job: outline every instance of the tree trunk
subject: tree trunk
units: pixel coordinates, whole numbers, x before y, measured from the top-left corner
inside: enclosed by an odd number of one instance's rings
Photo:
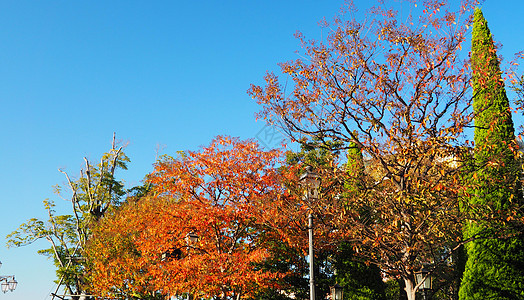
[[[405,290],[407,295],[407,299],[410,300],[415,300],[416,298],[416,292],[414,282],[410,279],[404,279],[405,285]]]

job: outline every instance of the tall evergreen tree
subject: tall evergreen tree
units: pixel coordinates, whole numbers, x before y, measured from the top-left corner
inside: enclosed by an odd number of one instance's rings
[[[492,36],[481,11],[477,8],[474,14],[474,22],[472,34],[472,46],[471,59],[473,75],[473,106],[475,117],[475,174],[473,179],[476,187],[470,201],[472,206],[480,205],[496,212],[507,210],[518,197],[518,183],[519,165],[512,150],[515,144],[514,128],[510,109]],[[467,245],[467,260],[459,294],[460,299],[524,299],[524,240],[522,236],[503,239],[488,238],[475,240]],[[496,229],[480,222],[465,225],[464,233],[467,238],[477,236],[494,237]]]

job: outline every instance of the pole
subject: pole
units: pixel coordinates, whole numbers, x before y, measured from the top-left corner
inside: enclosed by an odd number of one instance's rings
[[[310,300],[315,300],[315,294],[314,273],[314,265],[313,238],[313,217],[312,213],[309,213],[308,218],[309,243],[309,257],[310,279]]]

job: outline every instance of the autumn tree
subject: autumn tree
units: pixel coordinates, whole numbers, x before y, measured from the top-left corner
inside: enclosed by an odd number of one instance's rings
[[[345,211],[328,216],[350,240],[354,241],[355,252],[377,266],[390,276],[399,276],[404,282],[408,299],[414,299],[420,284],[415,284],[414,273],[424,266],[432,272],[445,269],[451,256],[468,240],[461,237],[462,222],[473,217],[459,211],[460,200],[468,197],[462,178],[465,162],[470,159],[470,143],[464,129],[472,125],[471,96],[469,62],[463,59],[461,51],[471,19],[471,10],[475,1],[465,1],[454,11],[446,1],[425,1],[421,8],[415,3],[401,3],[403,12],[408,11],[407,15],[387,6],[385,2],[370,9],[362,21],[356,20],[356,7],[349,1],[345,15],[335,18],[332,24],[324,23],[329,32],[325,41],[307,40],[301,33],[297,34],[304,47],[303,59],[281,63],[281,70],[292,83],[292,91],[288,94],[278,75],[267,73],[264,86],[252,85],[248,92],[263,107],[257,116],[280,128],[296,142],[318,139],[325,145],[336,143],[340,145],[336,150],[346,150],[357,144],[366,162],[364,174],[339,170],[330,174],[330,180],[339,182],[340,189],[332,189],[322,196],[332,202],[338,199]],[[344,182],[359,181],[360,193],[343,194]],[[479,206],[475,213],[488,218],[490,213]]]
[[[150,267],[162,261],[162,258],[155,257],[148,259],[142,256],[137,243],[148,229],[151,220],[157,219],[160,214],[167,212],[173,202],[160,197],[156,198],[146,196],[139,198],[128,198],[123,205],[110,211],[93,229],[93,234],[85,248],[84,255],[87,261],[87,280],[92,289],[92,294],[127,299],[165,299],[166,295],[154,285],[151,280]]]
[[[78,179],[73,179],[64,170],[58,170],[65,175],[68,184],[64,187],[57,185],[56,193],[65,200],[71,203],[71,214],[56,215],[54,200],[44,200],[44,206],[48,215],[47,220],[40,220],[36,218],[31,218],[6,237],[8,247],[19,247],[28,245],[42,238],[50,243],[50,248],[38,250],[38,253],[53,259],[58,277],[56,294],[62,285],[67,294],[77,295],[89,293],[88,289],[85,285],[85,264],[83,258],[83,250],[91,234],[92,227],[105,213],[111,207],[119,203],[120,199],[126,193],[122,182],[116,179],[115,175],[118,169],[127,169],[128,157],[124,154],[122,146],[117,147],[114,136],[110,152],[104,154],[97,165],[93,165],[88,158],[84,158],[86,168],[81,170]]]
[[[521,169],[516,154],[517,144],[515,139],[514,130],[509,101],[507,97],[496,51],[492,36],[481,10],[477,8],[474,14],[471,57],[473,76],[472,80],[474,93],[473,104],[475,115],[475,176],[472,180],[478,183],[470,201],[476,204],[481,204],[496,210],[510,210],[521,202],[519,176]],[[520,284],[524,279],[524,238],[521,233],[506,239],[488,239],[476,240],[467,245],[467,261],[460,291],[460,299],[515,299],[524,297],[524,289]],[[466,223],[465,236],[470,237],[482,232],[490,230],[490,224]]]
[[[141,199],[135,204],[128,204],[112,218],[105,218],[91,242],[90,259],[93,282],[98,293],[107,296],[119,296],[126,292],[128,296],[137,293],[142,295],[156,293],[167,295],[191,295],[195,298],[240,299],[254,295],[256,291],[274,284],[281,275],[261,268],[256,267],[270,256],[262,238],[263,227],[259,220],[258,202],[271,201],[283,192],[276,168],[281,154],[277,151],[263,151],[257,143],[229,137],[218,137],[199,151],[182,152],[176,157],[164,157],[155,164],[155,171],[148,176],[152,187],[150,198]],[[114,240],[107,249],[98,246]],[[198,235],[198,241],[192,241],[188,237]]]

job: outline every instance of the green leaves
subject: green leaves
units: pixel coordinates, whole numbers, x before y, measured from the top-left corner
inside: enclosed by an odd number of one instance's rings
[[[20,225],[18,229],[6,236],[8,248],[14,247],[18,247],[28,245],[43,237],[47,236],[48,232],[45,227],[44,222],[39,220],[35,218],[30,218],[27,222]]]
[[[504,239],[496,238],[514,235],[507,223],[514,218],[514,212],[520,211],[521,201],[519,176],[522,170],[514,149],[517,149],[509,101],[506,94],[493,38],[481,10],[477,8],[474,14],[474,24],[472,34],[472,47],[471,60],[473,75],[472,81],[474,92],[473,105],[475,117],[475,144],[473,172],[468,181],[471,191],[470,203],[462,208],[465,214],[469,214],[472,220],[465,225],[464,234],[465,238],[477,238],[467,246],[468,259],[460,289],[460,299],[508,299],[508,295],[514,294],[510,298],[515,299],[524,297],[524,289],[512,282],[522,282],[524,277],[523,267],[524,239],[520,236]],[[504,270],[501,274],[498,270]]]
[[[52,200],[45,199],[43,203],[48,216],[46,220],[31,218],[17,229],[7,236],[7,247],[21,247],[32,243],[43,238],[51,244],[49,248],[39,250],[38,253],[52,259],[57,269],[56,274],[68,293],[78,294],[85,290],[84,280],[85,263],[82,259],[84,245],[90,237],[93,226],[106,212],[110,208],[120,204],[120,200],[126,193],[123,183],[115,178],[115,172],[120,169],[127,169],[127,163],[129,159],[122,151],[123,147],[116,148],[113,138],[113,145],[109,152],[103,155],[98,165],[94,165],[85,157],[85,168],[80,171],[79,179],[73,180],[64,170],[58,170],[66,176],[67,186],[55,185],[54,192],[59,196],[67,199],[71,204],[70,214],[56,215],[55,204]]]

